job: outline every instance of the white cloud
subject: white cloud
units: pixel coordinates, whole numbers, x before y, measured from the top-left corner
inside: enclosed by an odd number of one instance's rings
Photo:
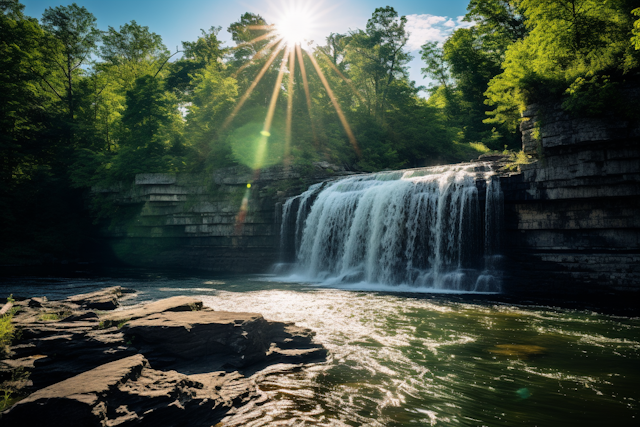
[[[455,27],[456,23],[451,19],[448,19],[443,25],[446,27]]]
[[[412,51],[419,50],[422,45],[428,41],[435,41],[442,43],[450,36],[452,32],[459,28],[468,28],[474,25],[474,23],[464,22],[462,16],[457,17],[455,21],[449,17],[424,14],[406,15],[407,21],[405,28],[410,35],[407,45],[407,48]]]

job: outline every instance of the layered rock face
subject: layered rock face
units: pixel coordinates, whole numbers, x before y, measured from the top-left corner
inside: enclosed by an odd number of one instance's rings
[[[126,263],[150,267],[166,267],[242,273],[265,272],[278,258],[278,251],[281,213],[273,208],[289,197],[304,191],[310,184],[324,180],[335,174],[345,173],[343,168],[322,161],[306,168],[275,166],[256,172],[244,167],[235,167],[218,170],[208,175],[138,174],[132,187],[94,188],[93,192],[115,212],[116,219],[111,226],[105,228],[105,234],[118,258]]]
[[[521,125],[524,151],[538,160],[534,163],[521,166],[521,174],[505,177],[501,180],[505,203],[505,247],[507,274],[505,282],[507,293],[570,294],[578,296],[640,291],[640,124],[614,118],[604,119],[574,119],[555,105],[533,105],[523,114],[524,120]]]
[[[313,342],[313,331],[287,323],[267,321],[260,314],[222,312],[204,308],[201,301],[187,297],[175,297],[124,310],[112,311],[127,294],[124,289],[117,287],[60,301],[35,298],[15,303],[21,309],[13,318],[22,337],[11,347],[8,358],[0,361],[0,389],[13,389],[15,395],[29,395],[0,415],[0,424],[8,426],[123,426],[138,425],[161,426],[213,426],[231,410],[260,398],[258,384],[267,377],[290,369],[300,369],[304,363],[323,361],[327,350]],[[102,307],[97,313],[93,307]]]

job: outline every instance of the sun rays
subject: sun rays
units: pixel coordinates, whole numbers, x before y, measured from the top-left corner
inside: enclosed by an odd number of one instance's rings
[[[305,43],[310,37],[312,28],[314,21],[311,12],[308,8],[295,7],[285,11],[279,20],[275,25],[275,30],[277,33],[278,37],[282,38],[289,47]],[[298,6],[302,3],[296,3]]]
[[[313,28],[318,24],[314,18],[321,14],[317,7],[312,8],[308,2],[291,2],[281,9],[275,25],[249,25],[246,29],[267,31],[247,42],[239,44],[236,48],[254,45],[260,42],[268,41],[268,43],[255,53],[248,62],[242,65],[236,72],[236,77],[256,61],[269,55],[266,61],[243,95],[239,99],[234,108],[223,124],[223,129],[227,128],[237,115],[267,72],[279,60],[279,69],[262,129],[256,136],[259,140],[255,152],[253,179],[248,183],[240,210],[236,219],[236,233],[240,233],[248,210],[248,202],[251,183],[257,179],[261,169],[264,165],[271,135],[271,129],[278,100],[284,89],[286,93],[286,113],[284,143],[283,163],[287,168],[291,162],[291,152],[293,105],[295,83],[296,59],[302,80],[314,143],[317,148],[318,140],[317,126],[314,119],[308,75],[304,59],[305,54],[311,63],[327,94],[339,118],[346,135],[356,154],[360,157],[360,149],[343,111],[329,83],[313,53],[308,50],[311,43],[309,39]],[[331,63],[330,65],[334,72],[354,90],[352,83]],[[284,75],[288,75],[286,89],[283,85]]]

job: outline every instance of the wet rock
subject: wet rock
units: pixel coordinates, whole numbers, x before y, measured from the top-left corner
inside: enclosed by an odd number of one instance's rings
[[[146,361],[141,355],[135,355],[124,359],[101,366],[93,370],[45,388],[34,393],[4,413],[2,419],[4,423],[16,425],[45,425],[54,426],[58,425],[97,426],[101,425],[104,418],[103,410],[99,406],[101,396],[114,391],[120,383],[125,382],[130,378],[140,374]]]
[[[36,391],[3,415],[2,425],[126,426],[131,425],[178,426],[214,426],[230,408],[245,404],[249,400],[255,403],[256,378],[262,378],[260,373],[277,363],[284,362],[300,368],[303,363],[321,360],[327,353],[321,345],[313,343],[313,332],[290,323],[272,322],[255,313],[230,313],[203,308],[201,301],[186,297],[176,297],[99,315],[85,307],[114,305],[121,294],[121,288],[110,288],[103,291],[71,297],[63,301],[40,300],[39,305],[30,303],[33,299],[19,303],[21,310],[14,318],[15,324],[22,332],[23,339],[11,348],[14,357],[0,362],[0,380],[11,381],[15,370],[29,374],[20,385],[22,393]]]
[[[63,319],[66,322],[75,322],[79,321],[92,322],[98,322],[99,320],[99,316],[94,312],[87,312],[85,313],[71,315]]]
[[[34,297],[36,298],[31,298],[28,302],[28,306],[34,308],[39,308],[43,306],[47,302],[47,298],[45,297],[40,297],[42,298]]]
[[[478,157],[479,162],[480,161],[491,162],[505,162],[509,161],[509,155],[499,154],[483,154]]]
[[[514,357],[521,358],[527,358],[531,356],[544,355],[546,352],[546,348],[536,345],[508,344],[500,344],[489,350],[492,353],[501,355]]]

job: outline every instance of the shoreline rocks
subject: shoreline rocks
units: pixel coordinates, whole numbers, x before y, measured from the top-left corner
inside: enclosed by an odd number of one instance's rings
[[[114,311],[127,291],[118,286],[89,294],[74,296],[61,301],[48,301],[44,298],[34,298],[14,303],[21,308],[12,320],[23,336],[11,348],[10,357],[0,361],[0,381],[11,381],[19,371],[23,378],[19,394],[31,393],[1,414],[0,422],[4,425],[124,426],[135,425],[174,426],[212,426],[221,420],[228,411],[257,398],[257,378],[275,364],[282,369],[298,369],[305,364],[326,361],[326,349],[313,341],[313,331],[288,323],[268,321],[258,313],[237,313],[214,311],[203,306],[201,301],[188,297],[175,297]]]

